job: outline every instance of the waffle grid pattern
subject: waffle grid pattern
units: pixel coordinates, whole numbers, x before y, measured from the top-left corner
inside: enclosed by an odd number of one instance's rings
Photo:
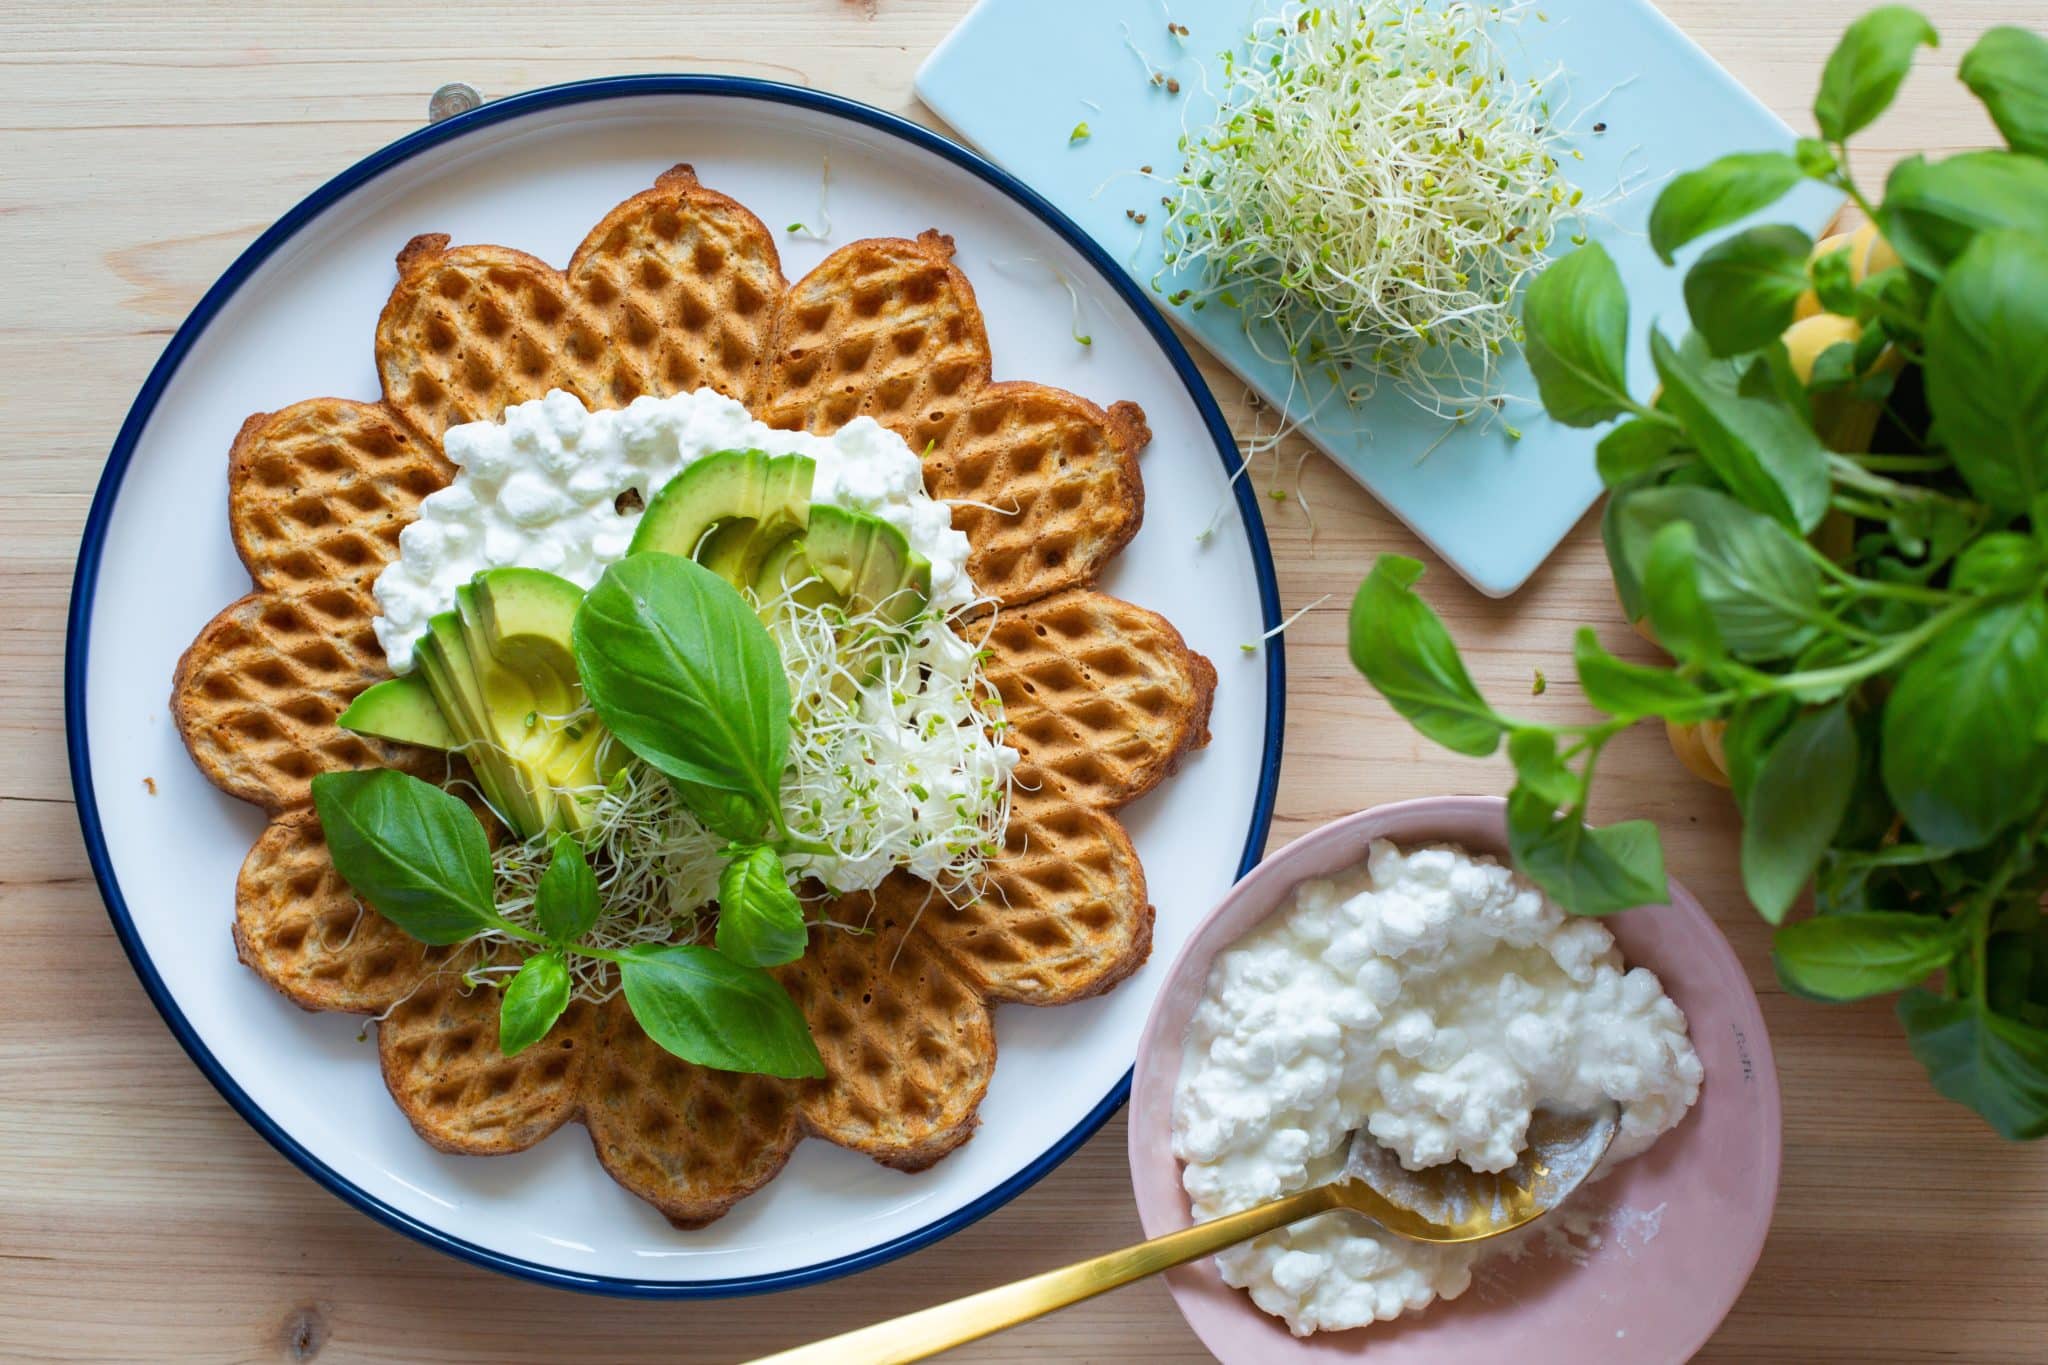
[[[1141,867],[1112,810],[1159,783],[1187,749],[1203,742],[1214,672],[1162,618],[1085,588],[1135,532],[1143,507],[1135,456],[1150,438],[1135,404],[1108,408],[1035,383],[994,383],[982,316],[942,234],[854,242],[787,287],[771,237],[751,213],[678,167],[600,221],[562,272],[510,249],[415,238],[376,333],[383,404],[321,398],[249,420],[230,455],[230,523],[257,591],[221,612],[180,662],[172,706],[197,764],[218,785],[273,812],[238,881],[235,935],[242,959],[303,1007],[377,1013],[380,1063],[393,1096],[421,1137],[443,1150],[480,1155],[523,1150],[574,1118],[584,1122],[606,1171],[681,1227],[703,1226],[776,1175],[801,1137],[817,1136],[907,1171],[926,1167],[971,1137],[995,1061],[991,1003],[1057,1004],[1108,989],[1145,960],[1153,924]],[[450,477],[437,449],[442,431],[561,386],[600,407],[706,384],[732,394],[774,425],[823,431],[869,415],[923,449],[932,494],[954,500],[976,580],[999,604],[990,674],[1014,743],[1023,751],[1006,850],[980,903],[954,909],[907,876],[828,907],[826,918],[868,930],[816,929],[810,954],[779,974],[806,1014],[828,1065],[825,1080],[796,1083],[693,1068],[652,1044],[620,1002],[573,1008],[543,1042],[512,1060],[498,1051],[496,992],[467,985],[459,953],[422,948],[352,898],[326,860],[307,790],[315,772],[388,763],[441,779],[445,760],[341,733],[332,719],[361,688],[387,675],[372,633],[371,585],[421,498]]]

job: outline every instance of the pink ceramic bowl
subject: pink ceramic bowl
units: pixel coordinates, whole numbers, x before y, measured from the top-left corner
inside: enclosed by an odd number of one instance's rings
[[[1761,1253],[1776,1197],[1781,1157],[1781,1108],[1775,1068],[1756,998],[1733,951],[1693,897],[1674,882],[1670,906],[1634,910],[1607,920],[1628,963],[1650,967],[1685,1013],[1706,1073],[1699,1102],[1678,1128],[1581,1195],[1585,1208],[1604,1211],[1594,1246],[1579,1238],[1573,1257],[1537,1253],[1481,1265],[1464,1297],[1390,1323],[1299,1339],[1221,1279],[1210,1259],[1167,1273],[1170,1290],[1197,1336],[1226,1365],[1280,1365],[1368,1358],[1376,1365],[1512,1360],[1518,1365],[1583,1365],[1586,1360],[1644,1365],[1685,1360],[1706,1341],[1738,1297]],[[1477,853],[1505,856],[1504,803],[1497,798],[1443,797],[1389,804],[1338,820],[1270,855],[1204,921],[1177,959],[1141,1038],[1130,1103],[1129,1148],[1137,1204],[1147,1237],[1182,1229],[1192,1221],[1171,1145],[1172,1102],[1186,1031],[1216,955],[1280,906],[1295,885],[1361,862],[1375,837],[1406,845],[1449,841]]]

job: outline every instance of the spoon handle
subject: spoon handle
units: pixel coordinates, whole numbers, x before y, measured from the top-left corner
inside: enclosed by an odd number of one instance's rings
[[[943,1351],[1336,1207],[1329,1186],[1314,1186],[1283,1198],[1036,1276],[758,1360],[755,1365],[896,1365],[923,1359]]]

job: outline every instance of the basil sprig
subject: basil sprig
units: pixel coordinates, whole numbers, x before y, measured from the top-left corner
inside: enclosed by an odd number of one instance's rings
[[[2007,138],[2006,149],[1900,162],[1876,204],[1850,179],[1845,141],[1881,114],[1934,29],[1914,10],[1887,5],[1852,24],[1827,66],[1813,111],[1820,135],[1786,150],[1735,154],[1670,182],[1649,217],[1651,243],[1662,256],[1766,207],[1803,180],[1852,196],[1899,259],[1836,251],[1809,263],[1806,237],[1791,227],[1747,227],[1704,249],[1684,280],[1692,335],[1649,338],[1659,392],[1645,402],[1629,392],[1629,303],[1618,270],[1596,243],[1561,258],[1530,286],[1522,303],[1528,359],[1550,417],[1573,427],[1619,421],[1598,441],[1597,466],[1610,494],[1601,529],[1620,600],[1672,655],[1668,666],[1619,659],[1583,630],[1573,652],[1591,721],[1542,725],[1498,713],[1475,686],[1442,623],[1415,592],[1419,562],[1383,556],[1357,592],[1349,628],[1354,664],[1420,732],[1463,754],[1490,755],[1505,742],[1516,779],[1507,804],[1508,843],[1519,867],[1570,911],[1597,915],[1666,898],[1662,848],[1649,822],[1586,827],[1594,767],[1608,742],[1639,719],[1712,724],[1744,826],[1739,861],[1749,900],[1774,925],[1777,973],[1794,992],[1839,1001],[1904,990],[1897,1014],[1936,1087],[2014,1139],[2048,1135],[2048,525],[2048,40],[2014,29],[1992,29],[1962,62],[1961,75]],[[1795,363],[1782,339],[1804,297],[1854,324],[1853,337]],[[1782,923],[1809,888],[1819,916]]]
[[[720,879],[720,915],[713,946],[683,943],[612,950],[589,940],[603,909],[597,879],[578,843],[558,835],[535,889],[531,927],[504,916],[494,902],[490,853],[482,825],[465,803],[426,782],[391,770],[320,775],[313,782],[315,802],[339,871],[358,894],[401,929],[426,943],[456,944],[487,933],[533,946],[502,991],[499,1046],[509,1057],[543,1039],[567,1009],[573,992],[572,956],[598,958],[618,969],[628,1005],[651,1038],[682,1059],[708,1067],[792,1077],[824,1074],[802,1013],[765,968],[799,959],[808,943],[803,909],[781,864],[784,849],[818,852],[788,835],[779,788],[790,742],[790,695],[778,648],[745,598],[721,578],[688,559],[647,553],[614,563],[586,596],[573,625],[573,642],[586,698],[612,734],[638,758],[666,776],[708,827],[736,841]]]
[[[583,940],[598,919],[597,887],[582,851],[571,838],[559,838],[537,888],[533,929],[500,914],[490,898],[490,859],[482,824],[465,804],[433,785],[393,770],[319,775],[313,782],[315,802],[338,869],[356,892],[400,928],[424,941],[451,945],[489,931],[536,946],[506,985],[500,1005],[500,1048],[509,1057],[542,1040],[567,1008],[571,994],[570,955],[579,954],[610,962],[620,971],[629,1008],[655,1042],[686,1061],[713,1068],[785,1076],[822,1076],[822,1064],[800,1009],[758,961],[741,961],[701,944],[647,945],[619,952]],[[753,917],[772,901],[767,870],[749,858]],[[773,960],[789,961],[802,952],[800,911],[796,912],[796,950]],[[796,908],[792,892],[787,906],[776,904],[776,915]]]

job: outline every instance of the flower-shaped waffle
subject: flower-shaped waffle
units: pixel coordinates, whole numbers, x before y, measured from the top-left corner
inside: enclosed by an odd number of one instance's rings
[[[375,338],[383,402],[316,399],[248,420],[230,454],[230,522],[256,588],[206,626],[177,669],[172,706],[193,759],[216,785],[273,813],[239,876],[234,935],[242,961],[303,1007],[374,1014],[387,1087],[420,1135],[441,1150],[482,1155],[525,1149],[573,1118],[586,1124],[605,1170],[680,1226],[703,1226],[773,1177],[802,1136],[821,1137],[907,1171],[926,1167],[970,1137],[994,1064],[992,1003],[1059,1004],[1110,988],[1145,960],[1153,921],[1140,864],[1113,811],[1158,784],[1186,751],[1203,743],[1215,672],[1163,618],[1087,587],[1136,530],[1143,506],[1135,455],[1150,438],[1135,404],[1102,408],[1056,388],[991,380],[990,351],[973,293],[943,236],[855,241],[789,287],[770,234],[750,212],[679,166],[604,217],[561,272],[524,253],[423,235],[407,245]],[[330,864],[308,793],[315,773],[385,764],[442,777],[443,757],[365,741],[334,726],[352,696],[388,673],[372,633],[372,585],[421,499],[451,477],[438,448],[444,430],[562,387],[593,408],[707,386],[725,392],[777,427],[827,432],[866,413],[923,451],[930,494],[956,502],[975,583],[998,604],[988,672],[1021,755],[1006,842],[983,899],[954,910],[903,873],[827,915],[873,931],[814,930],[808,955],[776,972],[805,1015],[827,1065],[824,1079],[798,1082],[698,1068],[656,1046],[620,1001],[571,1007],[542,1042],[509,1059],[499,1053],[497,993],[464,985],[465,950],[425,948],[360,904]]]

